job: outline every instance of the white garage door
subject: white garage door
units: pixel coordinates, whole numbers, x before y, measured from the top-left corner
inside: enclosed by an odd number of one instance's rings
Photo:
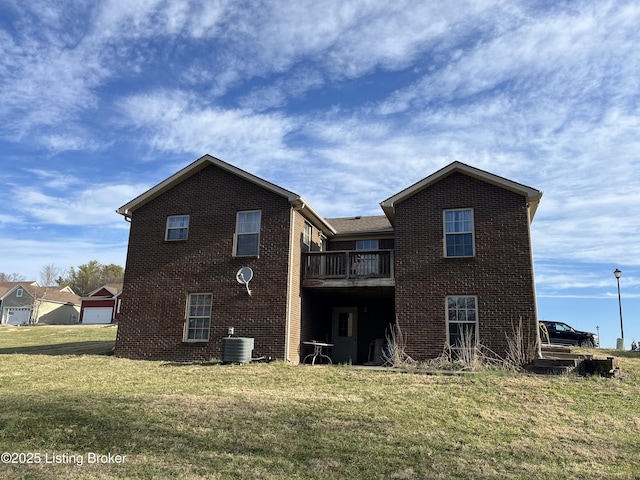
[[[3,318],[2,316],[3,323],[7,323],[13,325],[21,325],[28,324],[31,312],[31,307],[8,307],[3,310]]]
[[[107,324],[111,323],[112,315],[112,307],[97,307],[93,308],[85,308],[83,316],[82,324]]]

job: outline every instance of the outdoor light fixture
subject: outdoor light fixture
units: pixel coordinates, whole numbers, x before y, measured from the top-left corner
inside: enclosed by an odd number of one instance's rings
[[[621,337],[619,340],[617,347],[619,349],[624,350],[624,336],[623,327],[622,308],[621,304],[620,283],[621,271],[617,268],[613,273],[617,280],[619,307],[620,324],[621,332]]]

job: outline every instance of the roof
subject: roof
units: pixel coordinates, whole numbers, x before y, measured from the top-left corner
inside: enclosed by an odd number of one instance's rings
[[[80,305],[80,297],[65,287],[55,286],[44,287],[38,286],[36,287],[30,287],[31,291],[36,294],[36,298],[52,302],[68,304]]]
[[[69,287],[53,286],[42,287],[36,282],[28,282],[0,282],[0,298],[3,298],[8,293],[20,286],[22,286],[32,297],[35,296],[36,298],[59,303],[69,303],[79,305],[80,303],[80,297],[74,293]]]
[[[206,154],[194,162],[145,192],[119,208],[115,211],[128,219],[139,208],[172,188],[196,173],[211,165],[215,166],[287,199],[291,204],[295,208],[329,235],[335,234],[333,227],[306,202],[301,196],[236,167],[210,155]]]
[[[395,217],[395,206],[410,197],[447,177],[455,173],[460,173],[508,190],[526,197],[530,208],[530,220],[533,220],[537,207],[542,196],[542,191],[527,186],[465,164],[457,161],[456,161],[389,198],[380,203],[383,210],[393,224]]]
[[[373,233],[389,233],[393,232],[393,228],[389,220],[386,216],[383,215],[379,216],[362,216],[326,219],[335,228],[337,235],[346,234]]]
[[[87,294],[85,298],[94,296],[98,293],[103,290],[107,290],[112,297],[116,296],[122,292],[123,288],[123,283],[116,283],[112,284],[106,284],[102,286]]]
[[[28,290],[30,287],[38,285],[36,281],[26,281],[22,282],[0,282],[0,300],[8,293],[18,286],[24,286],[22,287]]]

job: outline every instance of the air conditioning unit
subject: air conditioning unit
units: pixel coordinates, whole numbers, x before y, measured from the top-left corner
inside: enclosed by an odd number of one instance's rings
[[[222,339],[222,363],[247,363],[251,362],[252,356],[252,352],[254,348],[254,338],[232,337],[226,337]]]

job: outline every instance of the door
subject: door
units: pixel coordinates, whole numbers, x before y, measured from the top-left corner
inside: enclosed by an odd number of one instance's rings
[[[8,307],[3,310],[2,323],[13,325],[24,325],[28,324],[31,316],[32,307]]]
[[[332,315],[333,319],[333,352],[332,359],[334,363],[357,363],[357,307],[334,307]]]
[[[85,324],[110,324],[112,320],[112,316],[113,310],[111,307],[95,307],[91,308],[85,308],[84,311],[82,323]]]

